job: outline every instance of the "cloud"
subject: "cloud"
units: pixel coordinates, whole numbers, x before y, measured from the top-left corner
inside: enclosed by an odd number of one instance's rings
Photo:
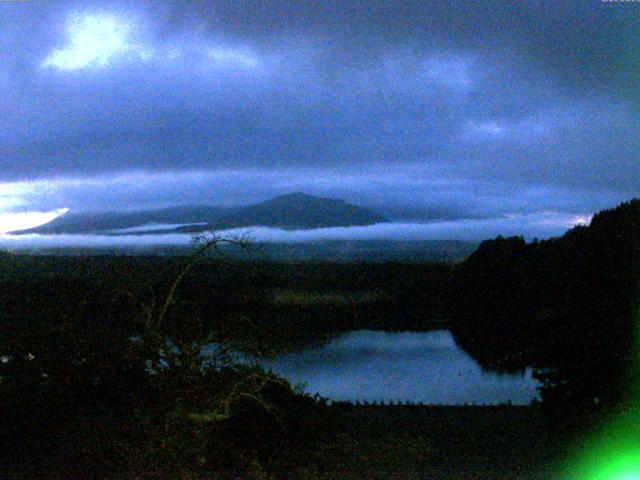
[[[191,58],[198,57],[200,62],[221,66],[257,67],[259,62],[255,55],[246,49],[208,45],[206,41],[195,42],[172,42],[169,46],[161,45],[154,47],[148,44],[142,27],[135,18],[101,12],[90,12],[84,11],[70,14],[67,19],[67,43],[62,47],[54,48],[42,62],[42,67],[69,71],[93,68],[106,68],[120,61],[141,62],[141,66],[149,67],[150,61],[162,62],[173,61],[187,61]]]
[[[434,215],[460,219],[495,217],[504,213],[549,210],[586,215],[638,194],[640,159],[638,101],[637,50],[630,45],[638,20],[633,7],[588,1],[550,7],[537,2],[409,2],[347,0],[340,2],[220,2],[71,0],[56,2],[0,3],[0,80],[10,94],[0,98],[0,208],[15,211],[131,209],[185,203],[241,204],[296,190],[343,198],[396,213],[406,220],[432,220]]]
[[[473,240],[477,241],[498,236],[524,235],[528,240],[537,237],[546,238],[563,234],[567,229],[579,224],[583,224],[588,219],[579,215],[569,215],[556,212],[542,212],[525,215],[484,219],[461,219],[450,221],[438,221],[430,223],[385,223],[367,226],[323,228],[319,229],[286,231],[281,229],[262,227],[253,227],[223,231],[219,234],[234,237],[247,237],[259,242],[312,242],[322,240],[383,240],[406,241],[439,240]]]
[[[229,64],[238,65],[246,67],[255,67],[259,65],[259,62],[256,57],[249,52],[244,52],[240,50],[229,48],[212,48],[208,50],[208,54],[212,59],[221,64]]]
[[[149,58],[152,54],[151,50],[135,42],[134,35],[134,25],[126,19],[107,14],[71,14],[67,20],[68,42],[64,47],[55,49],[43,60],[42,67],[52,67],[64,70],[74,70],[93,67],[105,67],[122,56],[129,56],[132,60]]]
[[[479,122],[469,121],[467,124],[467,131],[470,135],[474,135],[496,137],[501,137],[508,131],[508,127],[495,121],[491,121]]]
[[[205,222],[199,222],[197,223],[164,224],[154,223],[141,225],[133,227],[111,230],[106,231],[105,233],[114,234],[123,234],[138,233],[143,232],[145,233],[157,231],[163,231],[175,229],[182,227],[191,226],[202,226],[208,224]]]
[[[45,224],[53,220],[59,216],[67,212],[69,210],[64,208],[48,212],[30,212],[8,213],[0,213],[0,234],[5,234],[8,232],[32,228]]]
[[[473,68],[473,62],[457,56],[441,56],[438,58],[431,58],[426,62],[424,67],[427,78],[437,83],[441,84],[458,91],[465,92],[471,89],[473,85],[473,81],[471,71]]]
[[[181,205],[212,205],[231,206],[260,202],[276,195],[300,191],[310,194],[339,198],[373,209],[388,218],[406,226],[377,227],[370,230],[332,231],[322,235],[350,238],[401,238],[400,230],[415,239],[444,238],[450,233],[457,238],[486,238],[495,234],[525,235],[529,238],[561,234],[566,228],[599,210],[601,205],[611,206],[627,199],[624,195],[614,192],[600,193],[586,190],[542,185],[515,186],[508,182],[492,182],[477,180],[445,179],[440,171],[417,164],[399,169],[384,164],[374,167],[349,170],[299,169],[270,171],[265,169],[192,170],[164,172],[136,171],[87,178],[77,177],[0,184],[0,201],[13,204],[12,212],[46,211],[52,208],[68,208],[74,213],[144,210]]]
[[[586,221],[585,217],[578,215],[570,215],[553,212],[542,212],[526,215],[514,215],[485,219],[471,219],[425,223],[386,223],[364,226],[322,228],[306,230],[285,230],[278,228],[258,226],[225,230],[215,232],[225,238],[244,238],[252,242],[291,243],[301,243],[323,241],[389,240],[394,241],[451,240],[479,241],[499,235],[524,235],[528,240],[535,237],[546,238],[563,234],[568,228]],[[72,248],[76,247],[89,248],[129,248],[163,246],[190,246],[195,238],[189,234],[162,234],[150,233],[143,235],[56,235],[29,234],[25,235],[0,235],[0,247],[10,249]],[[150,226],[147,231],[152,233],[157,226]],[[136,228],[135,232],[140,232],[144,228]]]

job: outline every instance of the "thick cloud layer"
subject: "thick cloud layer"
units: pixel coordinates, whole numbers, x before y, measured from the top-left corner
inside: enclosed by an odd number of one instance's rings
[[[586,214],[638,194],[640,182],[639,50],[640,4],[617,2],[515,2],[379,1],[300,2],[276,1],[162,2],[0,2],[0,76],[5,92],[0,98],[0,209],[25,211],[130,209],[190,203],[244,204],[292,191],[338,196],[413,220],[481,218],[552,210],[572,215]]]
[[[574,216],[552,212],[542,212],[537,214],[525,215],[511,215],[498,218],[457,220],[453,221],[438,221],[430,223],[386,223],[364,226],[321,228],[305,230],[286,230],[261,226],[224,230],[217,233],[224,238],[233,239],[241,238],[252,242],[295,243],[341,240],[380,240],[403,241],[438,240],[465,240],[478,241],[500,235],[523,235],[530,240],[541,235],[547,237],[560,235],[575,224],[588,224],[590,217]],[[100,248],[131,247],[147,247],[155,245],[186,246],[193,244],[194,236],[189,234],[153,234],[154,230],[176,227],[173,225],[151,225],[146,227],[132,228],[114,232],[122,235],[77,234],[47,235],[34,234],[22,235],[3,235],[0,231],[0,247],[18,250],[33,248],[63,248],[86,247]],[[150,232],[144,235],[135,234],[141,231]]]

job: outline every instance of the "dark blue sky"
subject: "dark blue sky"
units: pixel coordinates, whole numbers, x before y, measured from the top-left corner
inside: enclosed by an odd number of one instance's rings
[[[640,184],[640,81],[640,3],[588,1],[559,2],[371,1],[265,1],[49,2],[34,0],[23,2],[0,2],[0,211],[20,211],[137,209],[178,204],[239,204],[294,191],[338,197],[377,208],[396,218],[416,220],[519,219],[569,224],[578,217],[637,195]]]

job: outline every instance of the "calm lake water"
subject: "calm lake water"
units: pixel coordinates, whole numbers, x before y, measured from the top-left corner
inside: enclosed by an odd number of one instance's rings
[[[539,383],[531,377],[531,369],[526,370],[522,375],[509,375],[486,372],[467,354],[456,346],[451,333],[446,330],[423,332],[388,332],[362,330],[350,332],[334,339],[324,345],[298,353],[286,354],[265,365],[294,384],[306,383],[306,392],[336,400],[385,401],[396,400],[441,404],[498,404],[510,401],[515,404],[527,404],[537,396],[536,387]]]

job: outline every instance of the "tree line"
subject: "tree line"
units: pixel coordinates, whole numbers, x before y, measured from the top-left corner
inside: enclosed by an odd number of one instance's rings
[[[537,377],[543,384],[541,391],[542,402],[553,412],[581,411],[595,406],[608,407],[631,401],[639,365],[634,363],[640,326],[638,303],[640,291],[640,199],[635,199],[594,215],[589,226],[576,226],[559,238],[526,243],[522,237],[498,238],[485,242],[456,269],[451,305],[456,340],[487,368],[508,371],[533,366]]]

